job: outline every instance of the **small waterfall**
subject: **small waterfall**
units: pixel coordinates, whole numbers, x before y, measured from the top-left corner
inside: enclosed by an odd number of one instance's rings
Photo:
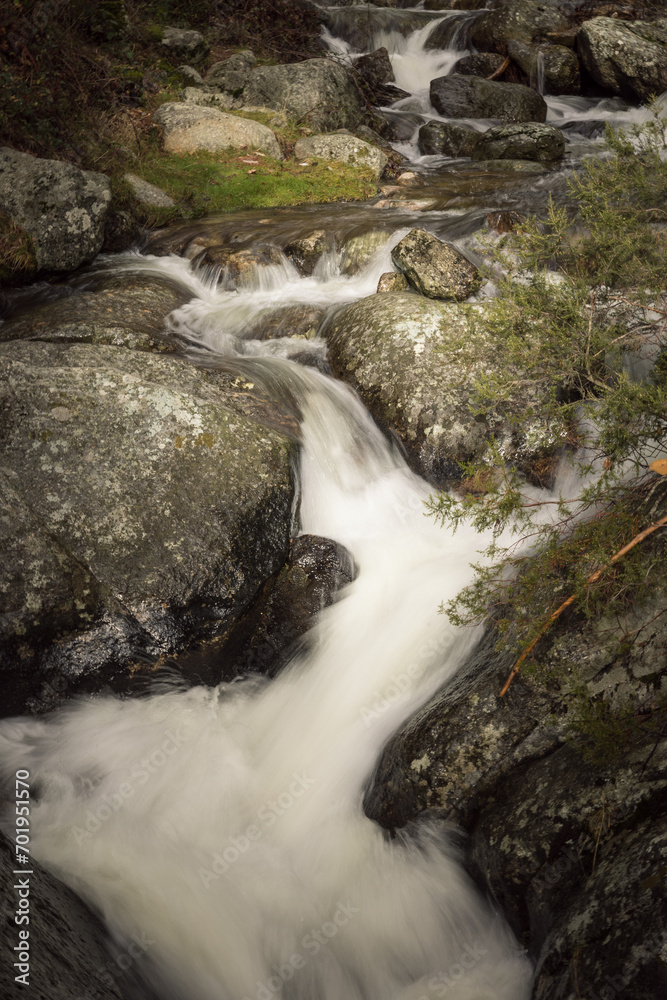
[[[544,97],[545,91],[545,57],[542,50],[538,50],[536,58],[536,82],[537,92]]]

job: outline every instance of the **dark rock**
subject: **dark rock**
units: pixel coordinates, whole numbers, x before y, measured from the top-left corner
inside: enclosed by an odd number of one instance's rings
[[[534,45],[519,41],[509,41],[507,48],[508,55],[532,81],[537,81],[540,73],[539,64],[541,60],[545,92],[551,94],[579,94],[581,85],[578,58],[571,49],[560,45]]]
[[[172,57],[178,60],[183,60],[194,66],[200,64],[206,57],[209,51],[209,47],[203,35],[199,32],[192,30],[173,27],[166,27],[163,32],[161,43]]]
[[[363,56],[355,61],[354,68],[360,75],[372,92],[377,92],[382,85],[395,82],[395,78],[388,51],[385,46]]]
[[[293,64],[256,67],[252,69],[243,93],[244,106],[270,107],[307,122],[312,128],[325,131],[332,130],[342,127],[353,128],[363,117],[362,104],[352,79],[344,67],[328,59],[313,59]]]
[[[486,221],[489,229],[499,234],[515,231],[518,227],[526,221],[526,216],[514,211],[497,211],[489,214]]]
[[[503,63],[505,57],[495,52],[479,52],[468,55],[456,61],[451,71],[458,75],[469,75],[487,79],[498,70]]]
[[[617,94],[646,101],[653,94],[658,95],[667,89],[667,17],[648,23],[639,22],[627,23],[608,17],[597,17],[582,24],[577,35],[577,42],[580,59],[591,77],[599,84]]]
[[[261,340],[291,337],[310,339],[316,336],[325,314],[324,310],[306,305],[289,305],[284,307],[270,308],[262,312],[243,332],[244,339],[257,339]]]
[[[472,153],[474,159],[483,160],[506,159],[529,160],[548,162],[562,158],[565,148],[565,141],[560,130],[549,125],[534,123],[523,123],[525,124],[504,125],[491,128],[481,135]]]
[[[419,129],[418,138],[418,148],[423,155],[431,155],[438,154],[453,157],[471,157],[481,133],[466,126],[432,120],[428,122]]]
[[[508,123],[533,121],[542,122],[546,121],[547,105],[541,96],[527,86],[484,80],[475,77],[452,75],[433,79],[430,84],[430,100],[437,112],[445,117],[456,118],[494,118]]]
[[[0,452],[3,472],[2,561],[3,625],[0,664],[5,680],[4,712],[19,715],[34,698],[38,707],[48,707],[58,683],[66,695],[112,683],[117,686],[136,663],[135,653],[150,658],[185,647],[200,637],[222,633],[248,604],[260,585],[283,561],[288,536],[292,499],[290,440],[241,414],[234,393],[234,379],[226,397],[222,381],[184,361],[110,346],[14,341],[0,345],[2,367]]]
[[[211,66],[206,74],[204,81],[207,87],[235,95],[241,92],[246,84],[252,68],[256,62],[254,54],[249,50],[243,50],[222,61],[216,62]]]
[[[432,11],[449,10],[476,10],[484,7],[487,0],[425,0],[424,5],[424,10]]]
[[[430,298],[462,300],[479,290],[482,280],[478,269],[457,250],[431,234],[421,229],[412,229],[394,248],[391,255],[394,265],[402,272],[417,291]]]
[[[293,240],[285,246],[284,253],[298,269],[302,275],[308,276],[312,274],[321,256],[334,248],[334,241],[331,235],[324,230],[316,230],[308,236]]]
[[[426,26],[429,22],[438,17],[437,13],[415,10],[402,10],[398,11],[374,9],[371,17],[365,8],[352,7],[345,10],[335,7],[327,10],[327,17],[330,30],[334,36],[344,39],[356,52],[366,52],[372,46],[374,37],[381,31],[395,31],[405,36]]]
[[[570,21],[554,5],[526,0],[513,0],[513,2],[501,5],[492,10],[483,12],[475,21],[472,27],[471,39],[474,46],[481,51],[495,51],[507,55],[507,46],[510,41],[532,42],[545,40],[546,33],[568,30]]]
[[[283,264],[283,258],[279,249],[269,244],[265,244],[248,250],[236,250],[232,247],[224,246],[210,246],[195,257],[192,264],[199,267],[204,266],[220,268],[220,281],[228,284],[231,288],[246,285],[251,282],[258,268]]]

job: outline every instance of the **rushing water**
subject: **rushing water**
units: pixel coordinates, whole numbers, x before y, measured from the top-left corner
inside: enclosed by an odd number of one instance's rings
[[[289,262],[261,270],[249,287],[226,291],[214,274],[193,270],[185,258],[125,255],[103,262],[79,280],[79,288],[114,270],[138,272],[179,283],[192,298],[169,318],[170,329],[196,360],[235,356],[251,378],[281,384],[298,402],[302,417],[300,531],[334,538],[349,548],[359,576],[317,620],[311,644],[271,683],[254,678],[213,688],[167,689],[131,701],[106,698],[73,704],[50,719],[7,720],[0,728],[4,773],[26,767],[34,780],[32,852],[104,913],[121,957],[133,938],[142,942],[141,975],[161,998],[197,1000],[263,1000],[279,994],[287,1000],[454,1000],[521,1000],[529,995],[531,969],[498,915],[490,910],[462,873],[450,830],[427,822],[392,840],[362,814],[362,792],[383,744],[398,725],[453,674],[478,640],[477,632],[456,630],[436,609],[471,579],[470,558],[485,542],[471,531],[444,532],[423,515],[429,486],[408,470],[349,389],[320,372],[288,360],[296,350],[322,362],[324,342],[260,341],[247,336],[263,309],[301,302],[326,308],[373,293],[380,273],[390,268],[390,249],[413,223],[415,214],[348,207],[275,214],[269,224],[255,212],[207,222],[208,228],[285,241],[288,230],[385,228],[388,241],[357,276],[345,277],[335,252],[323,259],[312,278],[301,278]],[[428,80],[451,69],[458,55],[454,31],[451,50],[425,52],[422,46],[438,22],[431,18],[412,35],[393,30],[388,13],[368,43],[388,45],[398,82],[428,118]],[[504,203],[498,179],[460,196],[461,174],[445,166],[430,179],[440,198],[436,211],[419,219],[441,235],[464,238],[478,226],[484,209]],[[562,122],[625,117],[635,121],[643,114],[618,101],[596,102],[581,98],[549,98],[549,120]],[[444,166],[417,154],[413,135],[401,148],[425,167]],[[353,58],[349,44],[334,43],[341,57]],[[545,195],[550,184],[535,180],[533,190]]]

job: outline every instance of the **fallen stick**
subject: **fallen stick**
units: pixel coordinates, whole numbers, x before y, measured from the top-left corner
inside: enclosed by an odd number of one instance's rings
[[[510,63],[509,55],[500,66],[491,75],[486,78],[488,80],[493,80],[497,78],[503,74],[508,67]]]

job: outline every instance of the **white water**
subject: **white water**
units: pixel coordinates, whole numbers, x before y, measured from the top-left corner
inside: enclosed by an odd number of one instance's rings
[[[336,538],[349,548],[359,569],[358,578],[320,618],[313,647],[271,683],[252,679],[211,689],[176,690],[126,702],[109,697],[78,703],[47,720],[9,720],[0,725],[0,748],[6,778],[18,768],[29,769],[35,797],[31,814],[32,856],[54,870],[102,912],[116,935],[121,957],[132,934],[147,949],[140,963],[161,997],[194,1000],[238,1000],[279,995],[290,1000],[417,1000],[446,994],[455,1000],[520,1000],[528,995],[530,969],[498,917],[490,913],[467,881],[442,830],[425,825],[419,835],[392,841],[361,812],[362,793],[382,746],[401,721],[453,674],[477,640],[474,631],[457,632],[436,609],[471,578],[469,559],[482,540],[467,530],[450,536],[423,515],[428,489],[390,448],[352,392],[341,384],[281,359],[259,357],[243,363],[281,379],[298,398],[303,415],[300,530]],[[202,296],[189,306],[190,329],[212,330],[210,319],[230,296],[191,276]],[[176,263],[164,257],[144,266],[173,273]],[[229,354],[233,343],[222,333],[218,347]]]

